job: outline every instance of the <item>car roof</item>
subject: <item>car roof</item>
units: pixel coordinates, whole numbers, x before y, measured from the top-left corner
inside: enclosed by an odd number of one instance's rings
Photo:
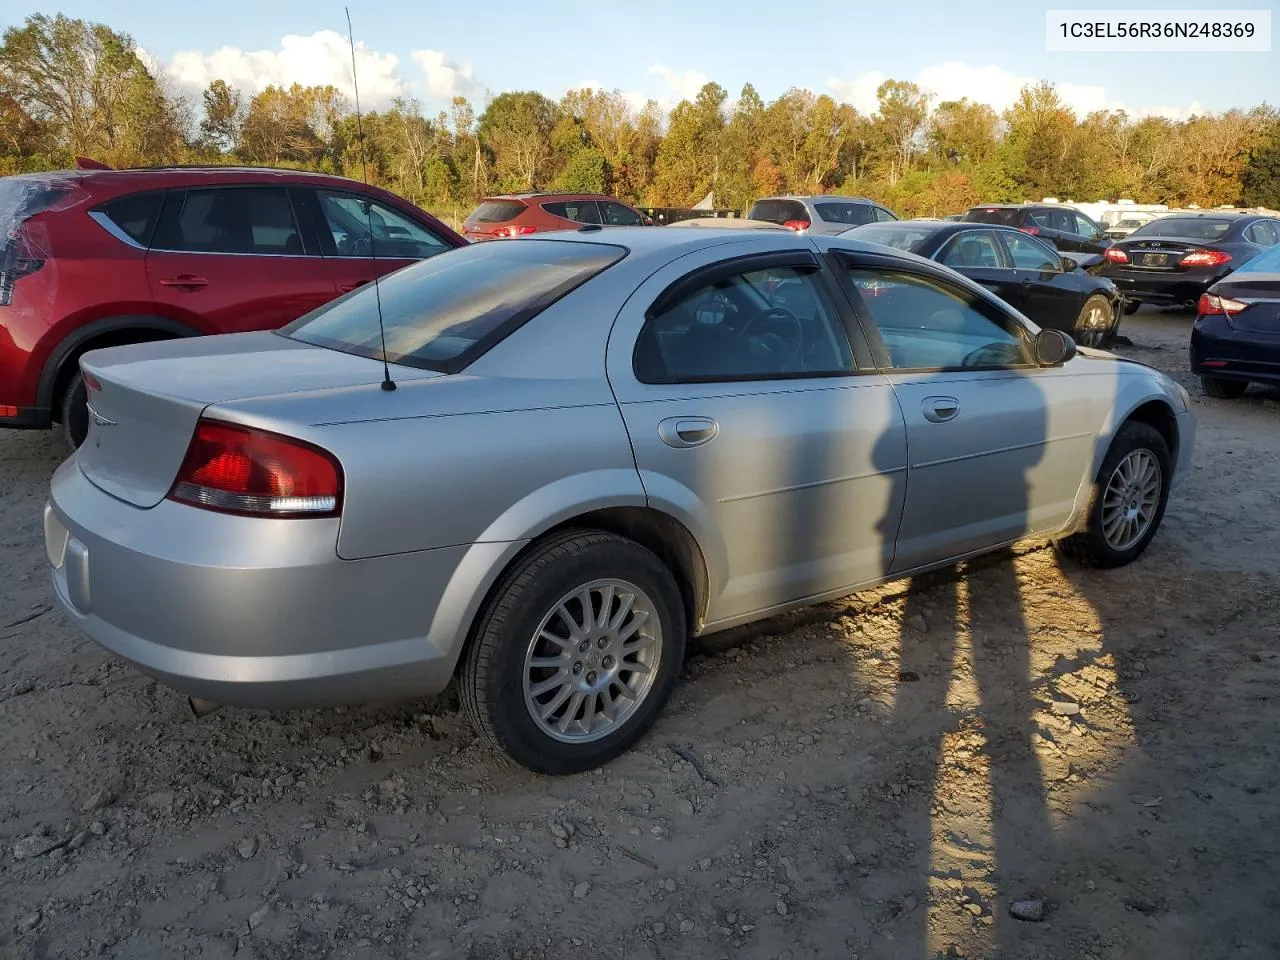
[[[861,196],[822,194],[820,195],[777,195],[759,198],[755,203],[774,200],[811,201],[828,200],[867,203],[876,203],[868,198]]]
[[[509,200],[554,199],[608,200],[625,203],[617,198],[603,193],[536,191],[534,192],[527,192],[491,195],[483,197],[482,202],[487,202]]]

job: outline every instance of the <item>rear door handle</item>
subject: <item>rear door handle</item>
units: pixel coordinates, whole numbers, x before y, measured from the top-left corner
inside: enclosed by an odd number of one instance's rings
[[[954,419],[957,415],[959,410],[958,399],[951,397],[939,396],[926,398],[923,402],[923,414],[927,420],[936,423],[942,423]]]
[[[206,286],[209,282],[206,278],[188,274],[184,274],[176,277],[160,279],[159,283],[163,286],[190,289],[195,289]]]
[[[698,417],[674,417],[662,420],[658,426],[658,433],[663,442],[672,447],[679,448],[687,448],[697,446],[714,439],[718,432],[718,424],[710,418]]]
[[[359,280],[340,284],[338,288],[341,293],[349,292],[358,288],[368,283],[368,280]]]

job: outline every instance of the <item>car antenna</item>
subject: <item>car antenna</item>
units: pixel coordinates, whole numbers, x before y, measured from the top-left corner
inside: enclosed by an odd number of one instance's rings
[[[357,123],[357,138],[359,142],[362,180],[368,186],[366,146],[363,130],[358,88],[354,35],[348,6],[344,8],[348,25],[349,42],[351,53],[353,87],[355,98],[355,111]],[[380,296],[379,276],[375,273],[373,281],[380,339],[384,378],[380,387],[385,391],[395,391],[398,387],[391,377],[387,355],[385,333]],[[372,223],[371,204],[367,199],[363,204],[368,228],[371,258],[376,261],[375,236]]]

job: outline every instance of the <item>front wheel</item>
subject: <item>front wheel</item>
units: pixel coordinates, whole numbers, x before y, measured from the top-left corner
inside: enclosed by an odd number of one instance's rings
[[[87,437],[89,417],[86,386],[82,375],[78,371],[63,394],[60,411],[61,419],[61,428],[64,440],[69,452],[74,453]]]
[[[1246,392],[1248,385],[1247,381],[1228,380],[1207,376],[1201,378],[1203,388],[1207,396],[1220,399],[1238,399]]]
[[[463,663],[460,689],[464,708],[478,732],[526,768],[542,773],[569,774],[596,767],[628,750],[656,721],[678,678],[684,658],[687,625],[682,597],[671,573],[658,557],[632,540],[598,531],[576,530],[557,535],[535,546],[503,579],[477,625]]]
[[[1129,421],[1118,430],[1096,478],[1085,529],[1059,542],[1059,548],[1085,566],[1107,568],[1123,566],[1135,560],[1144,552],[1160,525],[1167,502],[1172,474],[1171,454],[1164,437],[1150,425]]]
[[[1100,347],[1111,331],[1114,320],[1114,314],[1111,305],[1105,297],[1098,295],[1088,297],[1077,318],[1072,334],[1073,339],[1079,344],[1088,347]]]

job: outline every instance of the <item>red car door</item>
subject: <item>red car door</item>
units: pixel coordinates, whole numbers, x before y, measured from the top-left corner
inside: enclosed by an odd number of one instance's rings
[[[336,297],[337,287],[314,238],[300,228],[288,191],[284,187],[229,185],[169,191],[147,259],[147,274],[152,296],[162,313],[207,333],[227,333],[277,328]]]
[[[455,247],[423,223],[385,202],[351,191],[317,189],[313,192],[319,239],[338,293],[344,293],[400,268],[449,250]]]

